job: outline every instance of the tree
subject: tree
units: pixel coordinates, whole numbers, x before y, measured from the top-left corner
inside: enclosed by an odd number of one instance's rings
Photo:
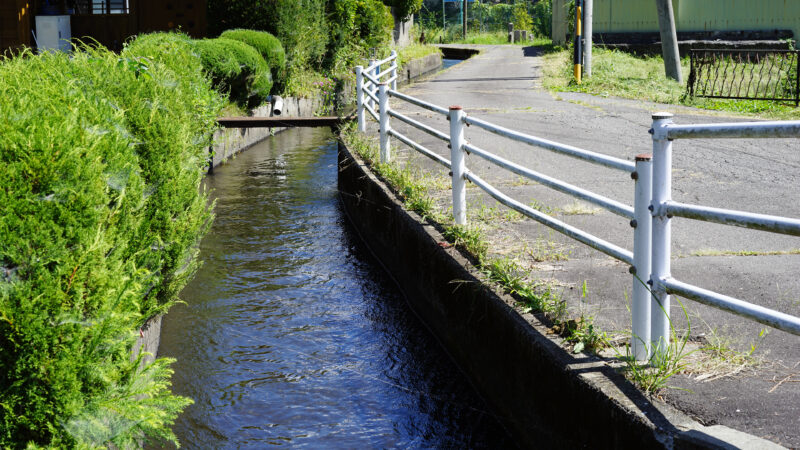
[[[393,12],[396,20],[403,21],[407,20],[412,15],[420,10],[422,5],[423,0],[383,0],[384,4],[393,8]]]

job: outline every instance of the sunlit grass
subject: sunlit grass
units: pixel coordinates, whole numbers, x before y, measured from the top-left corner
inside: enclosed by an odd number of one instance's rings
[[[579,86],[573,78],[572,52],[568,49],[558,49],[544,56],[544,86],[551,91],[581,92],[601,96],[610,96],[647,101],[696,107],[701,109],[721,111],[769,119],[800,119],[800,110],[790,103],[753,100],[737,100],[694,98],[687,96],[686,81],[689,75],[689,58],[683,58],[681,63],[684,82],[680,83],[665,77],[663,59],[659,56],[635,56],[621,51],[596,48],[593,51],[592,77],[585,77]]]

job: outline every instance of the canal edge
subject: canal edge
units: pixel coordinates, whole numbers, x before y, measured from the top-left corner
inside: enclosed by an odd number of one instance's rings
[[[400,286],[409,305],[445,348],[521,446],[543,448],[575,446],[630,448],[783,448],[771,442],[724,426],[705,426],[665,403],[649,398],[636,388],[606,360],[597,357],[570,354],[561,344],[561,339],[548,333],[548,327],[531,314],[524,314],[516,309],[514,299],[484,284],[480,272],[456,250],[449,245],[438,230],[415,213],[405,210],[390,188],[371,172],[364,162],[339,141],[338,184],[340,200],[347,217],[371,251]]]

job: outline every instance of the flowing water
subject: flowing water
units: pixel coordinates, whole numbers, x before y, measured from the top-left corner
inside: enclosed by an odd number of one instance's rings
[[[444,58],[442,59],[443,65],[441,70],[446,69],[462,62],[466,60],[462,59],[452,59]]]
[[[501,425],[406,304],[396,286],[371,257],[346,222],[338,202],[336,187],[337,166],[336,145],[328,131],[300,129],[287,131],[242,153],[205,180],[217,201],[215,223],[201,245],[202,269],[181,295],[187,304],[175,306],[165,319],[159,356],[176,357],[173,391],[196,400],[179,418],[174,428],[184,448],[261,448],[273,444],[313,447],[358,448],[414,447],[503,448],[514,446]]]

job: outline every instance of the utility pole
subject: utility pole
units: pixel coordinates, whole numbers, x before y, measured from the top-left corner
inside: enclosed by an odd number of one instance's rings
[[[680,65],[680,60],[673,9],[671,0],[656,0],[661,41],[662,43],[662,51],[665,67],[666,76],[679,82],[682,82],[682,77]]]
[[[583,10],[584,14],[583,26],[584,44],[584,57],[583,64],[584,74],[587,78],[591,76],[592,68],[592,48],[593,40],[592,36],[593,10],[593,0],[584,0]]]
[[[468,0],[463,0],[462,8],[463,12],[462,15],[463,22],[462,26],[463,30],[463,37],[466,41],[467,35],[467,22],[468,10],[467,8],[468,4]]]

